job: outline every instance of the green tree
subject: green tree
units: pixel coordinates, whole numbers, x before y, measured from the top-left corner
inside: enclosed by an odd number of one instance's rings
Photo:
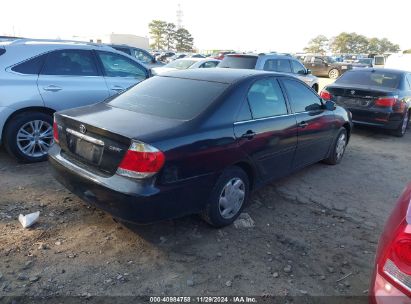
[[[304,51],[310,53],[312,53],[325,54],[327,50],[328,46],[328,42],[329,42],[328,38],[323,35],[318,35],[318,36],[310,40],[307,47],[304,48]]]
[[[165,31],[165,38],[164,36],[165,44],[165,45],[168,51],[174,48],[176,31],[176,27],[175,24],[171,23],[167,23]]]
[[[367,52],[371,54],[379,54],[380,52],[380,41],[379,39],[374,37],[374,38],[369,39],[368,44]]]
[[[404,53],[407,54],[411,54],[411,49],[407,49],[409,50],[405,50]]]
[[[394,44],[387,39],[388,38],[384,38],[380,40],[380,53],[393,52],[397,52],[401,49],[400,48],[398,44]]]
[[[330,44],[331,50],[335,53],[342,53],[340,54],[349,53],[363,53],[367,51],[368,44],[368,40],[365,36],[356,34],[357,33],[352,33],[342,32],[337,36],[333,38]]]
[[[193,49],[193,42],[194,40],[189,31],[183,28],[181,28],[176,31],[175,35],[176,49],[179,52],[191,52]]]
[[[154,20],[149,23],[149,31],[151,39],[154,41],[150,46],[155,49],[163,49],[164,47],[164,38],[166,31],[167,26],[167,22],[159,20]]]

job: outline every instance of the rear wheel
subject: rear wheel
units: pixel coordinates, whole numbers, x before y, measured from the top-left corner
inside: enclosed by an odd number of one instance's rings
[[[47,153],[49,148],[53,142],[53,124],[52,117],[47,114],[39,112],[23,112],[12,118],[6,125],[4,133],[4,138],[6,150],[20,161],[25,162],[35,162],[47,160]]]
[[[333,69],[330,70],[328,74],[329,78],[332,79],[337,79],[340,75],[340,73],[338,69],[333,68]]]
[[[240,214],[246,203],[249,193],[249,179],[246,173],[239,167],[234,166],[228,168],[222,173],[212,191],[207,205],[202,215],[205,221],[206,221],[213,226],[217,227],[221,227],[232,224]]]
[[[314,84],[312,87],[312,89],[318,93],[319,87],[318,89],[318,84]]]
[[[324,162],[331,165],[335,165],[341,162],[342,159],[345,151],[346,146],[348,142],[347,132],[345,128],[341,128],[339,132],[333,145],[332,149],[328,158],[324,160]]]
[[[404,115],[403,119],[399,127],[394,131],[394,135],[399,137],[403,137],[405,134],[409,125],[410,115],[410,111],[407,111]]]

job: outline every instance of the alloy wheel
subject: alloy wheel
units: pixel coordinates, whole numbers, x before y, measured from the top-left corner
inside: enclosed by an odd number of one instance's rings
[[[53,142],[53,131],[52,127],[48,122],[41,120],[34,120],[26,123],[18,130],[17,135],[17,145],[20,151],[27,156],[32,157],[41,157],[47,154],[48,149],[49,149]]]
[[[345,133],[342,133],[339,137],[337,141],[336,150],[336,156],[338,160],[341,159],[344,153],[346,145],[346,137]]]
[[[401,130],[402,134],[405,134],[406,132],[407,126],[408,128],[409,118],[409,112],[407,111],[404,117],[402,125],[402,129]]]
[[[332,69],[329,73],[329,77],[332,79],[334,79],[338,78],[339,74],[339,71],[336,69]]]
[[[244,202],[245,196],[245,184],[239,177],[233,178],[226,184],[221,192],[219,199],[219,207],[220,215],[225,219],[229,219],[233,217],[238,213],[242,206]]]

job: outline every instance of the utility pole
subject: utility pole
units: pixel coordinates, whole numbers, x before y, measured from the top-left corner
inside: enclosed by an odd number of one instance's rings
[[[177,28],[179,29],[183,27],[182,23],[183,13],[181,6],[181,4],[178,4],[177,13],[176,11],[177,21]]]

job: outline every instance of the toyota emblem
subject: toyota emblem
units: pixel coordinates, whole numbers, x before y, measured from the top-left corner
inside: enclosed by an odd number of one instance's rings
[[[85,134],[87,130],[85,126],[84,126],[82,123],[79,127],[80,132],[84,134]]]
[[[353,95],[357,92],[354,90],[352,90],[350,91],[351,95]]]

